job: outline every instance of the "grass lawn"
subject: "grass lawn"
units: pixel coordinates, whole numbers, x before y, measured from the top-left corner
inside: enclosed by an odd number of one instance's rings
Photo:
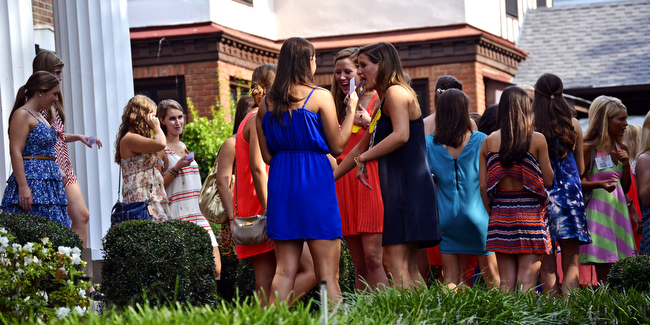
[[[566,297],[551,299],[541,296],[531,296],[523,294],[507,295],[478,288],[469,288],[462,292],[445,292],[439,285],[426,289],[399,291],[390,288],[372,295],[346,295],[340,305],[330,307],[329,324],[650,324],[650,299],[646,294],[635,292],[617,292],[606,287],[595,289],[584,288]],[[82,319],[72,315],[54,323],[71,324],[321,324],[319,304],[315,300],[304,301],[292,307],[274,307],[264,310],[247,300],[230,303],[222,302],[216,307],[177,306],[155,308],[136,306],[120,312],[105,309],[102,316],[91,314]]]

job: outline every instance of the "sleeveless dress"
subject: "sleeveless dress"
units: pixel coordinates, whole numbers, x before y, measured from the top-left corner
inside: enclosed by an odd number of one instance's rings
[[[362,233],[382,233],[384,212],[378,173],[377,161],[369,161],[366,165],[369,179],[365,179],[372,188],[372,190],[368,189],[356,178],[357,172],[356,168],[346,174],[335,183],[341,217],[342,229],[343,237],[347,236],[358,235]],[[354,129],[349,140],[342,153],[337,159],[337,163],[341,163],[349,153],[363,137],[367,129],[361,128],[355,134]],[[375,94],[368,105],[369,114],[372,116],[372,109],[379,95]]]
[[[251,217],[263,213],[264,211],[257,196],[250,168],[250,157],[249,152],[250,144],[244,139],[243,132],[246,125],[252,117],[251,123],[255,123],[254,119],[257,115],[257,111],[248,114],[242,121],[239,126],[236,137],[236,160],[235,158],[236,167],[234,198],[233,202],[234,206],[234,217]],[[249,257],[265,253],[274,250],[273,245],[266,243],[254,245],[235,245],[236,252],[239,259],[243,259]],[[268,234],[268,217],[267,220],[267,237],[271,238]],[[266,201],[271,201],[269,196]]]
[[[579,240],[581,245],[591,243],[591,238],[587,221],[583,196],[580,178],[574,155],[574,151],[570,151],[565,158],[550,158],[551,165],[554,172],[553,186],[548,191],[550,204],[547,208],[547,215],[552,243],[562,239],[570,239],[575,238]]]
[[[547,201],[547,196],[544,186],[541,169],[538,162],[531,153],[527,152],[522,162],[514,162],[512,168],[505,168],[501,165],[499,152],[491,152],[488,147],[487,158],[487,192],[490,202],[491,210],[487,236],[486,249],[490,251],[512,254],[551,254],[552,248],[547,223],[545,218]],[[512,176],[522,180],[524,188],[523,190],[498,190],[497,185],[505,176]]]
[[[314,90],[313,88],[302,107],[283,113],[281,124],[268,110],[261,121],[268,149],[272,156],[269,172],[267,216],[267,236],[275,240],[316,239],[330,240],[342,237],[342,229],[331,163],[327,156],[329,149],[325,140],[322,121],[320,115],[304,108]]]
[[[650,255],[650,207],[643,205],[640,201],[638,197],[638,191],[637,194],[635,205],[638,204],[639,215],[642,219],[642,233],[639,248],[639,252],[642,254]],[[632,165],[632,170],[635,171],[636,160],[633,166]],[[650,156],[650,152],[641,153]],[[636,171],[634,174],[634,178],[636,178]],[[638,189],[638,183],[637,186]]]
[[[3,213],[27,213],[40,216],[49,219],[69,228],[71,227],[71,220],[67,211],[67,200],[59,167],[54,160],[36,159],[23,159],[26,180],[32,194],[33,203],[29,211],[23,210],[19,204],[19,187],[13,172],[8,178],[1,205]],[[22,154],[24,156],[37,155],[55,157],[56,130],[48,126],[23,107],[39,122],[36,126],[29,131]]]
[[[379,175],[384,205],[384,230],[382,244],[387,245],[398,244],[408,242],[419,242],[419,248],[437,246],[442,239],[438,217],[438,208],[436,200],[436,191],[427,161],[426,154],[423,119],[421,115],[418,119],[409,121],[409,139],[404,145],[390,153],[378,158]],[[377,119],[375,128],[374,143],[379,143],[393,132],[392,123],[390,117],[382,113],[383,102],[372,120]]]
[[[68,150],[66,143],[65,126],[57,110],[54,108],[54,120],[52,127],[57,131],[57,141],[55,146],[56,162],[66,178],[65,186],[71,185],[77,183],[78,181],[70,160]],[[40,113],[45,117],[43,118],[48,119],[51,110],[41,110]]]
[[[439,245],[440,252],[446,254],[460,254],[483,255],[493,254],[486,250],[486,242],[489,217],[482,201],[479,183],[479,158],[482,142],[486,135],[474,130],[469,140],[458,157],[454,159],[443,145],[435,142],[435,134],[429,134],[426,138],[427,157],[431,173],[435,175],[437,186],[437,200],[442,240]]]
[[[625,257],[634,255],[635,246],[631,222],[625,196],[620,180],[623,176],[623,163],[619,161],[615,166],[599,170],[594,163],[590,180],[597,181],[612,179],[616,179],[616,189],[611,193],[603,189],[594,189],[586,209],[587,218],[593,242],[590,244],[581,246],[579,260],[583,264],[606,263],[613,263]],[[597,149],[596,157],[608,156],[610,154]]]
[[[207,220],[202,214],[200,210],[198,201],[201,188],[201,181],[197,162],[193,161],[190,165],[181,169],[166,189],[169,205],[170,215],[172,219],[177,220],[191,222],[205,229],[208,233],[213,247],[219,246],[210,225]],[[163,174],[163,176],[182,158],[170,148],[166,146],[164,150],[170,166]],[[186,152],[185,144],[181,143]]]
[[[165,191],[163,178],[159,171],[155,168],[158,159],[154,154],[146,153],[141,153],[133,157],[121,159],[121,166],[123,182],[122,194],[124,204],[150,200],[150,206],[151,220],[155,222],[164,222],[172,219],[170,213],[167,195]]]

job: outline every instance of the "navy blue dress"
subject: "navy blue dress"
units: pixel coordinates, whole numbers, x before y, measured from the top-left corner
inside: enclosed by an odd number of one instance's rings
[[[428,164],[425,143],[423,118],[421,117],[409,122],[410,131],[408,140],[403,146],[388,154],[378,158],[378,164],[380,183],[384,205],[384,230],[382,244],[387,245],[418,241],[420,248],[436,246],[442,239],[438,216],[436,197],[436,192]],[[374,143],[377,144],[393,132],[391,118],[381,112],[384,106],[382,102],[376,127]]]
[[[54,160],[34,159],[24,159],[25,176],[33,198],[33,204],[29,211],[23,210],[19,204],[19,188],[13,172],[8,179],[1,205],[4,213],[27,213],[44,217],[59,223],[66,227],[71,228],[71,220],[67,211],[67,199],[59,167]],[[38,119],[38,124],[29,131],[22,154],[26,156],[37,155],[55,157],[55,146],[57,139],[57,134],[53,127],[48,127]]]
[[[273,157],[269,167],[267,210],[267,237],[276,240],[315,239],[333,239],[342,237],[342,229],[332,167],[328,158],[329,148],[326,144],[320,115],[306,109],[304,107],[283,113],[282,124],[267,111],[262,120],[262,127],[266,140],[267,148]],[[314,90],[313,89],[305,102],[306,104]]]

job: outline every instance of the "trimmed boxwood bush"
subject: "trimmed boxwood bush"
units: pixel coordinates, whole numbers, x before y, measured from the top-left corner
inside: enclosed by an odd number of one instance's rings
[[[146,221],[128,221],[111,227],[103,240],[104,260],[102,270],[102,289],[108,303],[117,306],[125,306],[148,301],[152,305],[165,304],[175,302],[185,302],[197,305],[216,303],[216,292],[215,275],[211,244],[207,233],[200,227],[188,222],[173,221],[161,223]]]
[[[611,288],[618,290],[627,290],[634,289],[638,291],[650,291],[650,256],[644,255],[637,256],[633,256],[622,259],[614,263],[608,275],[608,283]]]
[[[16,214],[2,213],[0,216],[0,226],[8,230],[11,234],[15,236],[15,242],[25,245],[28,242],[35,242],[40,243],[44,237],[48,237],[55,249],[60,246],[83,249],[83,243],[79,236],[72,230],[58,223],[43,217],[30,214]]]

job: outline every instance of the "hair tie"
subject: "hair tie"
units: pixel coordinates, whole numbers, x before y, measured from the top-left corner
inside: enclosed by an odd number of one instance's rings
[[[435,90],[437,91],[436,92],[440,94],[444,93],[447,89],[443,89],[439,88]]]
[[[28,90],[26,87],[24,90],[24,94],[27,95]]]
[[[550,99],[553,100],[554,99],[554,95],[550,95]]]

